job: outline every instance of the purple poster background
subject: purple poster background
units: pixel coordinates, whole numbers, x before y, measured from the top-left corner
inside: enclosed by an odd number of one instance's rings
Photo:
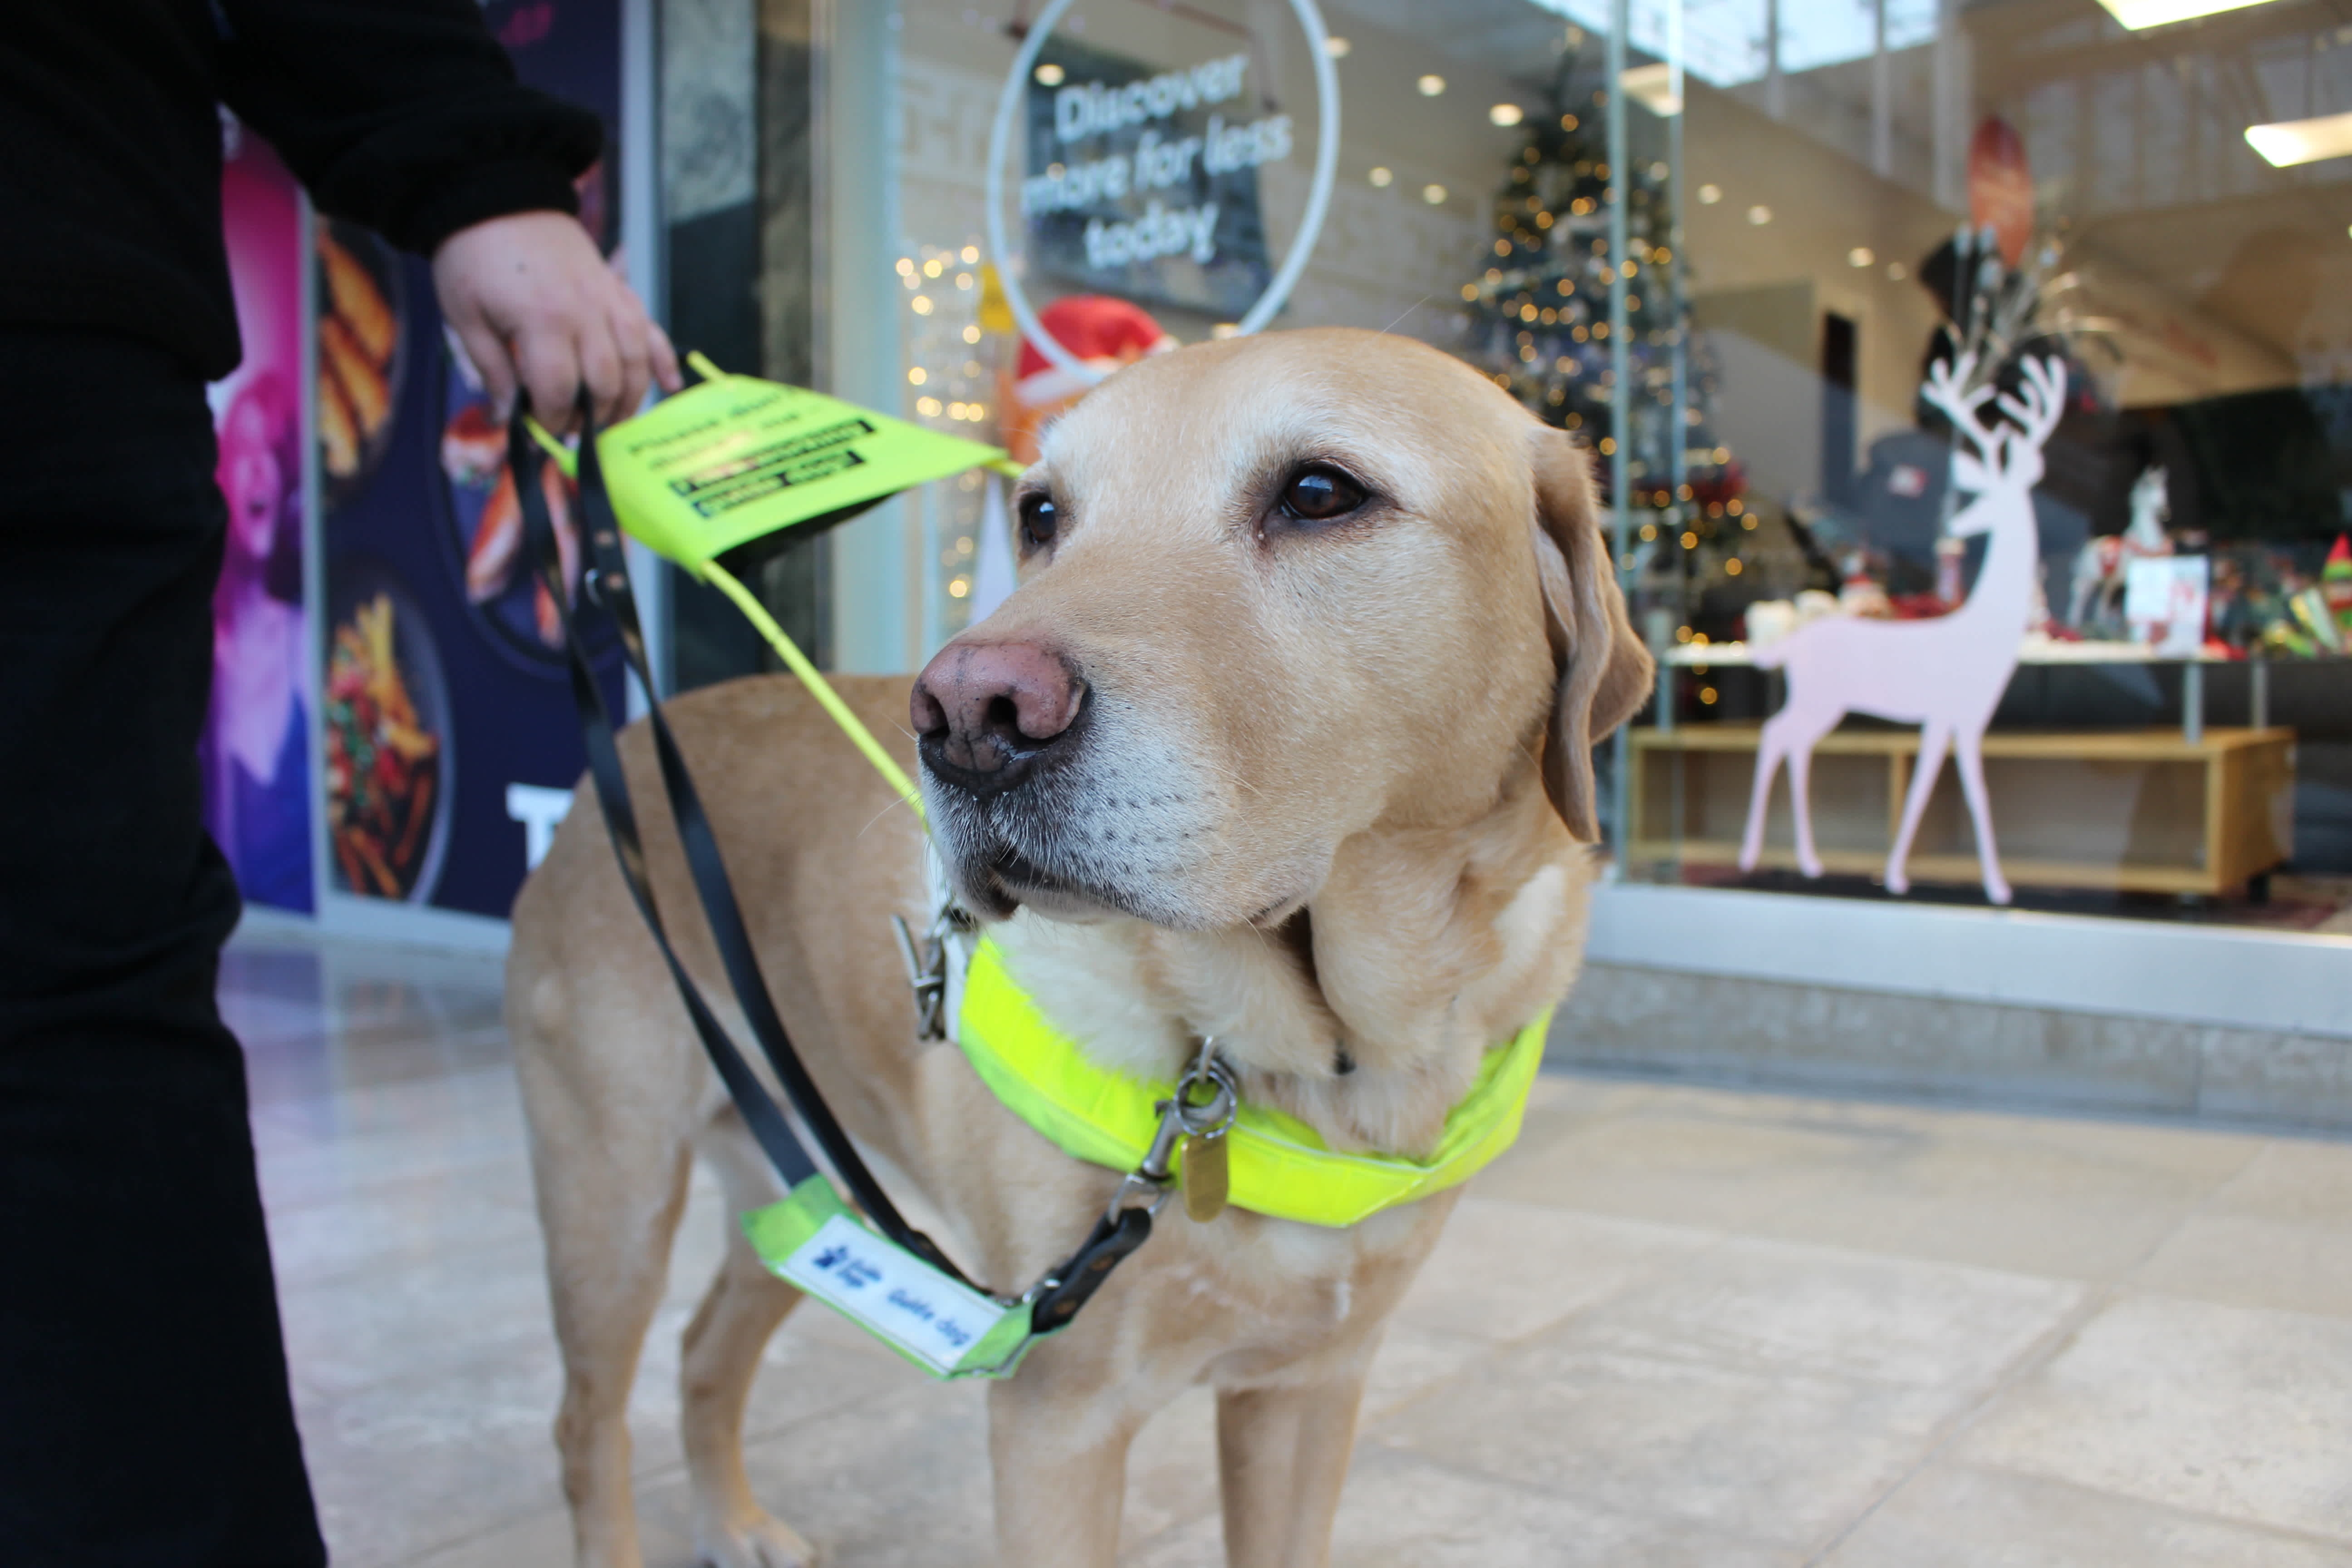
[[[526,871],[526,827],[509,812],[513,785],[569,790],[585,764],[552,616],[518,546],[520,517],[503,462],[503,440],[478,393],[478,381],[437,318],[428,266],[345,224],[321,224],[316,237],[320,343],[318,433],[324,501],[327,660],[322,687],[329,886],[340,891],[503,918]],[[620,0],[491,0],[483,13],[526,82],[595,111],[606,124],[607,159],[581,180],[581,216],[617,267]],[[606,647],[599,667],[616,712],[621,698],[618,657]]]
[[[224,117],[223,216],[243,358],[237,369],[208,389],[219,448],[216,476],[228,511],[224,563],[215,601],[215,655],[211,710],[201,751],[207,826],[227,858],[247,900],[306,912],[313,908],[308,621],[303,604],[303,430],[301,279],[305,250],[299,188],[266,142]]]

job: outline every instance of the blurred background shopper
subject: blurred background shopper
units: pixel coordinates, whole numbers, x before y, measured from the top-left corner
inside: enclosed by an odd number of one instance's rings
[[[266,564],[267,525],[234,537],[215,473],[259,494],[289,479],[253,459],[289,461],[257,407],[253,437],[223,465],[204,391],[237,364],[240,348],[221,230],[221,104],[273,143],[323,212],[364,224],[432,262],[442,310],[502,408],[520,384],[542,411],[568,411],[583,382],[607,419],[635,406],[652,381],[677,384],[670,348],[573,218],[573,178],[600,154],[595,117],[520,87],[471,0],[24,0],[0,29],[0,1559],[29,1564],[314,1564],[326,1561],[293,1420],[249,1135],[243,1058],[214,1003],[219,949],[240,912],[236,883],[201,820],[198,743],[215,667],[215,593],[226,549],[247,578]]]

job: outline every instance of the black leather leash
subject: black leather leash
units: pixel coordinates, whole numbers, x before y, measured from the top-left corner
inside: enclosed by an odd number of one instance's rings
[[[621,537],[597,465],[593,423],[583,397],[579,450],[578,521],[587,551],[586,595],[604,610],[615,628],[625,659],[647,695],[648,717],[671,815],[719,958],[749,1026],[807,1131],[870,1221],[890,1240],[967,1284],[971,1283],[929,1237],[910,1226],[891,1203],[826,1105],[788,1037],[759,966],[719,847],[685,762],[655,694]],[[525,521],[527,543],[547,592],[553,595],[566,638],[572,685],[596,790],[623,876],[660,950],[707,1051],[761,1145],[785,1181],[793,1185],[817,1173],[816,1163],[712,1012],[677,954],[658,913],[611,718],[572,613],[554,529],[540,483],[546,458],[518,415],[509,430],[509,460]]]
[[[673,821],[717,951],[748,1026],[802,1123],[868,1219],[889,1240],[984,1295],[928,1236],[907,1224],[831,1111],[790,1041],[761,970],[713,831],[654,687],[620,531],[599,468],[591,405],[583,394],[578,456],[578,522],[586,549],[583,601],[597,604],[612,622],[626,661],[646,696],[648,721]],[[819,1173],[812,1154],[712,1011],[673,947],[658,910],[611,716],[577,626],[552,522],[541,485],[546,456],[527,427],[525,402],[509,425],[509,462],[524,521],[526,546],[564,631],[571,680],[593,781],[624,880],[664,959],[703,1047],[761,1149],[789,1188]],[[1049,1272],[1032,1295],[1032,1331],[1042,1333],[1065,1328],[1120,1261],[1149,1239],[1151,1209],[1134,1205],[1103,1216],[1076,1253]]]

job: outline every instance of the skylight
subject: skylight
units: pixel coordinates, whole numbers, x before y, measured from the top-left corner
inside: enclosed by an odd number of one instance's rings
[[[1719,89],[1763,79],[1769,63],[1765,43],[1767,0],[1685,0],[1683,17],[1684,67],[1689,74]],[[1811,70],[1868,58],[1875,49],[1874,6],[1869,0],[1810,0],[1780,6],[1780,62],[1783,72]],[[1886,0],[1886,45],[1891,52],[1931,42],[1936,33],[1937,0]],[[1664,59],[1669,50],[1670,0],[1633,0],[1628,43],[1633,48]],[[1604,36],[1611,21],[1611,0],[1535,0],[1541,6]]]

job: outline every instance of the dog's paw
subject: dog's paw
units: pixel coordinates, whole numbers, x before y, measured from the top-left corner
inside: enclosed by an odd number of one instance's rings
[[[762,1511],[714,1529],[698,1529],[698,1560],[708,1568],[818,1568],[818,1551],[787,1525]]]

